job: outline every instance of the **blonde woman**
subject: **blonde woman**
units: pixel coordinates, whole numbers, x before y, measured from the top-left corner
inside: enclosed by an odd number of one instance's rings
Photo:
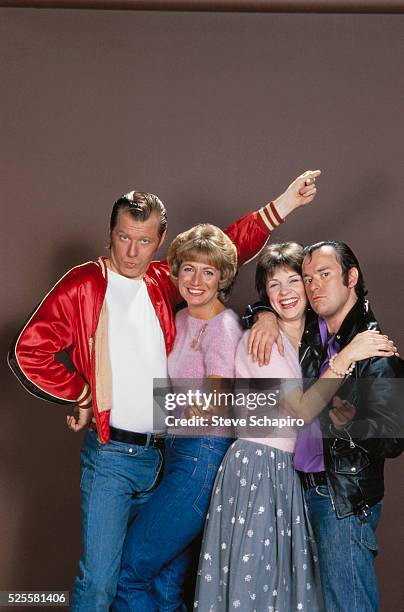
[[[113,610],[134,610],[138,612],[186,610],[182,592],[185,575],[192,555],[190,544],[202,532],[216,472],[231,441],[228,437],[211,435],[199,436],[191,433],[187,436],[168,435],[165,444],[165,465],[163,479],[145,508],[132,525],[124,552],[117,594]],[[237,271],[237,251],[231,240],[217,227],[203,223],[179,235],[170,246],[168,256],[171,275],[188,306],[176,315],[176,338],[173,350],[168,359],[168,373],[175,386],[175,379],[212,379],[229,378],[233,378],[236,349],[242,333],[236,314],[224,304]],[[161,594],[161,582],[158,589],[153,589],[159,580],[166,585],[164,601],[157,600],[157,591]]]

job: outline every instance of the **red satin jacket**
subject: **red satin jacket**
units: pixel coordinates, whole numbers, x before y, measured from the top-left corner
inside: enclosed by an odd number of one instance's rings
[[[37,397],[58,403],[84,406],[92,401],[94,414],[100,443],[109,442],[110,396],[107,391],[104,375],[109,365],[102,362],[108,358],[106,349],[97,350],[97,343],[106,347],[107,320],[101,325],[108,276],[105,258],[99,258],[98,261],[88,262],[70,269],[45,296],[18,334],[11,346],[8,357],[9,366],[26,389]],[[167,353],[171,351],[175,337],[174,307],[181,300],[176,287],[170,278],[167,261],[151,263],[144,277],[150,297],[163,331]],[[265,244],[271,232],[282,220],[274,216],[269,205],[238,220],[225,231],[237,247],[239,266],[256,256]],[[74,368],[70,368],[60,361],[58,354],[65,351],[69,354]]]

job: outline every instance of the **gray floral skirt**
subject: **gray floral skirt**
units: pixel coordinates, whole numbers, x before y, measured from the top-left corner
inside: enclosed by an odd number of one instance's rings
[[[319,572],[314,539],[308,518],[301,483],[293,467],[293,454],[247,440],[239,439],[228,450],[217,475],[205,527],[201,552],[194,608],[202,612],[293,612],[297,611],[316,612],[323,610]]]

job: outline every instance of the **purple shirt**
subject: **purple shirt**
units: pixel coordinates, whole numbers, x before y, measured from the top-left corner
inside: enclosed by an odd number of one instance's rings
[[[294,465],[295,469],[305,472],[320,472],[325,470],[323,451],[323,442],[319,418],[315,418],[310,424],[306,425],[299,431],[296,444],[294,460]],[[327,368],[331,357],[338,352],[339,346],[335,339],[335,335],[328,337],[327,327],[325,321],[320,317],[318,318],[321,338],[323,347],[327,347],[327,356],[320,368],[320,376]]]

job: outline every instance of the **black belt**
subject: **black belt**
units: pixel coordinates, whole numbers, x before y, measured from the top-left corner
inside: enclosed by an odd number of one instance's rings
[[[123,430],[110,426],[110,439],[113,440],[142,446],[146,446],[147,442],[148,434],[129,431]],[[150,438],[149,446],[156,448],[164,448],[164,436],[160,434],[161,435],[156,435],[152,434]]]
[[[319,472],[307,473],[300,471],[298,471],[302,484],[303,488],[306,490],[310,488],[318,486],[327,485],[326,471]]]

